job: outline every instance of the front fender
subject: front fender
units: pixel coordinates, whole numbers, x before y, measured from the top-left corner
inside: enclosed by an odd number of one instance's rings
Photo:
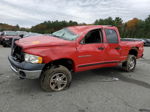
[[[43,63],[48,63],[52,61],[64,58],[69,58],[73,60],[75,60],[77,54],[76,52],[76,48],[72,46],[57,46],[53,47],[48,47],[32,48],[23,50],[23,52],[30,54],[35,55],[42,57],[43,57]]]

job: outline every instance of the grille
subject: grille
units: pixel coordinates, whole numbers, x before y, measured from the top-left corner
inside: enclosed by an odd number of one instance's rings
[[[18,61],[19,62],[25,61],[24,60],[24,53],[22,52],[22,48],[21,47],[16,45],[15,42],[15,41],[19,39],[13,39],[12,43],[11,54],[14,60]]]
[[[9,41],[11,44],[13,39],[11,37],[10,39],[9,37]]]

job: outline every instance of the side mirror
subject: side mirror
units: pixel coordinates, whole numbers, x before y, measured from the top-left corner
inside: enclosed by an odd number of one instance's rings
[[[85,40],[84,39],[80,41],[80,44],[85,44]]]

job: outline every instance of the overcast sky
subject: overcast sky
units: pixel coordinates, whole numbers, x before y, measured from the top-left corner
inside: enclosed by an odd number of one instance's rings
[[[0,0],[0,23],[6,23],[14,25],[18,24],[23,27],[30,27],[34,25],[38,24],[44,21],[51,20],[73,20],[81,23],[83,22],[88,23],[92,23],[97,19],[102,18],[106,18],[110,16],[114,18],[115,17],[120,17],[125,21],[126,21],[135,17],[142,19],[145,19],[149,14],[150,16],[150,0]]]

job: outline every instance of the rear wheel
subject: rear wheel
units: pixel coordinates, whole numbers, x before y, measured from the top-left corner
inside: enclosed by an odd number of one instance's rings
[[[136,66],[136,57],[133,55],[129,55],[126,61],[122,63],[122,68],[127,72],[129,72],[134,71],[134,70]]]
[[[65,67],[61,65],[57,66],[54,66],[49,69],[48,69],[44,72],[42,74],[40,80],[41,88],[45,90],[46,91],[60,91],[65,89],[68,88],[71,82],[72,78],[71,72]]]

